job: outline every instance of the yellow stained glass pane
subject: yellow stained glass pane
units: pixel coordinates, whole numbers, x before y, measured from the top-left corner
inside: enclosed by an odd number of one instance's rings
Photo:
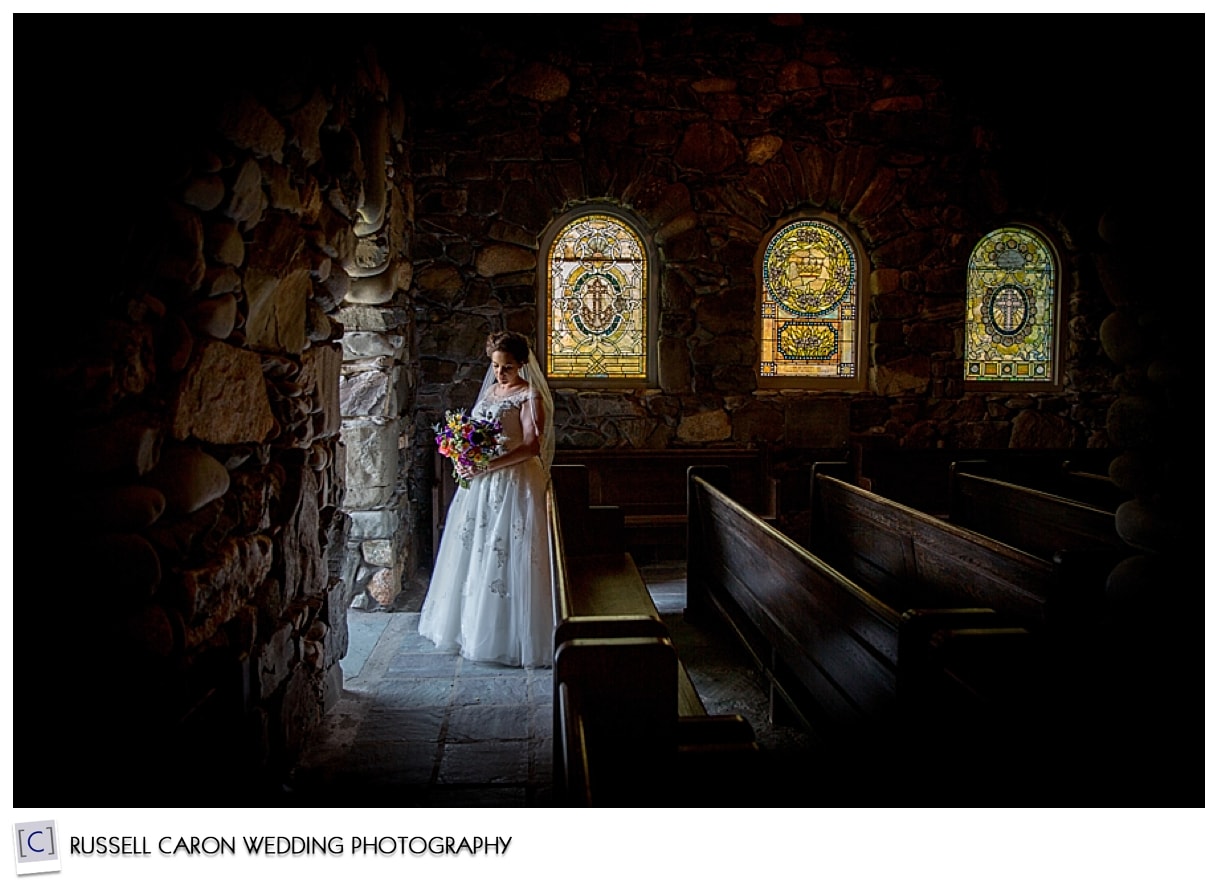
[[[646,253],[641,239],[619,219],[605,214],[588,214],[570,222],[554,239],[548,258],[548,372],[551,377],[644,379],[647,375],[647,272]]]
[[[853,378],[858,372],[858,263],[855,249],[849,238],[835,226],[820,221],[802,220],[785,226],[774,235],[765,252],[762,265],[761,340],[760,376],[764,378]]]
[[[1055,337],[1057,278],[1054,256],[1047,242],[1031,230],[1017,226],[996,229],[981,239],[970,256],[967,281],[967,312],[965,326],[965,379],[978,381],[1051,382],[1055,379]]]

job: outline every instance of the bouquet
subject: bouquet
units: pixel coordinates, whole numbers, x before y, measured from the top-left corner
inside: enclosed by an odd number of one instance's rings
[[[460,475],[456,468],[459,464],[474,468],[484,467],[493,458],[503,452],[505,440],[499,420],[477,419],[467,415],[464,410],[446,411],[444,422],[434,426],[436,442],[442,455],[454,462],[454,478],[460,487],[468,489],[470,481]]]

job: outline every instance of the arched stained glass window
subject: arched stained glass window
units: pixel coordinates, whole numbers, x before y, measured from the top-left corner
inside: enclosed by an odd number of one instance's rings
[[[552,241],[546,249],[545,342],[547,376],[556,380],[589,380],[624,381],[634,384],[650,382],[653,372],[650,356],[651,324],[650,270],[646,243],[624,218],[604,210],[592,209],[558,220]]]
[[[861,388],[865,380],[866,331],[860,285],[870,269],[865,257],[855,241],[840,225],[819,219],[803,219],[781,225],[768,240],[760,256],[759,362],[759,386]]]
[[[996,385],[1008,383],[1025,389],[1034,384],[1055,385],[1058,373],[1058,327],[1060,319],[1057,260],[1047,239],[1026,227],[1009,226],[994,230],[981,239],[970,256],[967,280],[967,313],[965,323],[965,380]]]

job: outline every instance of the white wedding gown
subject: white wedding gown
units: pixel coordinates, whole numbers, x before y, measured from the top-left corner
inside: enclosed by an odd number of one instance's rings
[[[553,596],[545,496],[549,474],[538,457],[531,459],[473,477],[469,489],[458,489],[450,507],[430,583],[420,614],[419,632],[442,650],[456,651],[470,660],[528,667],[551,667],[553,662]],[[488,393],[470,412],[476,418],[499,417],[509,450],[522,441],[521,410],[532,390],[527,389],[500,400]]]

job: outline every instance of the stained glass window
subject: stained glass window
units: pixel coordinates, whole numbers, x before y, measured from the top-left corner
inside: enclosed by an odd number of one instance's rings
[[[649,377],[648,352],[649,329],[647,251],[641,237],[620,218],[606,213],[592,212],[577,216],[561,227],[547,251],[547,375],[557,379],[600,379],[645,380]]]
[[[849,235],[837,225],[822,220],[804,219],[781,226],[769,240],[761,256],[760,348],[759,385],[808,385],[807,380],[827,381],[823,385],[861,386],[862,374],[861,316],[859,287],[863,269],[861,254]]]
[[[970,256],[967,279],[967,312],[965,324],[965,380],[989,383],[1055,383],[1057,370],[1056,353],[1058,312],[1057,271],[1055,256],[1048,242],[1031,229],[1011,226],[995,230],[981,239]]]

